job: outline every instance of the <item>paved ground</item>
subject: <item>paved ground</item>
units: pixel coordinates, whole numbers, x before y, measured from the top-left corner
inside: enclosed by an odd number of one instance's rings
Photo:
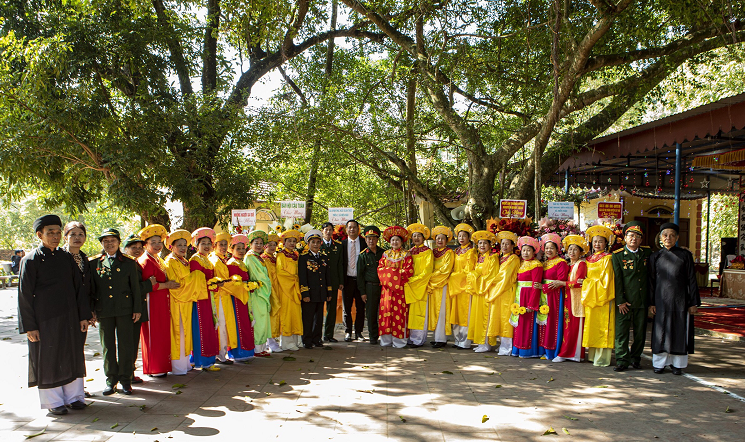
[[[238,437],[246,440],[361,441],[553,440],[605,440],[742,441],[745,405],[736,395],[745,396],[745,345],[701,336],[687,373],[695,378],[653,374],[650,360],[643,360],[645,369],[616,374],[609,368],[596,368],[586,363],[554,363],[447,349],[384,349],[364,343],[339,343],[328,349],[301,350],[228,367],[218,373],[192,372],[186,376],[152,380],[135,387],[135,396],[101,396],[104,382],[98,337],[95,331],[88,336],[86,389],[95,395],[88,409],[53,418],[38,408],[38,390],[27,388],[26,338],[17,334],[16,300],[15,289],[0,290],[0,352],[5,360],[0,391],[0,441],[19,441],[46,428],[46,432],[33,440],[123,440],[164,441],[203,440],[207,437]],[[559,434],[541,436],[551,427]],[[720,386],[718,390],[696,380]]]

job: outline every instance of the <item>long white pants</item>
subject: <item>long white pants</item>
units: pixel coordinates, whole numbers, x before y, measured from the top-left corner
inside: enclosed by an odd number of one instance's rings
[[[74,402],[79,401],[85,402],[84,382],[82,378],[78,378],[60,387],[39,389],[40,404],[42,409],[50,409],[71,404]]]
[[[273,352],[281,352],[282,350],[277,342],[275,338],[270,337],[269,339],[268,337],[266,344],[270,351]]]
[[[380,335],[380,343],[381,347],[385,347],[404,348],[407,344],[407,340],[404,338],[396,338],[391,335]]]
[[[448,296],[447,291],[448,286],[444,285],[442,292],[442,297],[438,315],[438,321],[435,328],[434,333],[434,341],[439,343],[443,343],[447,342],[446,319],[447,309],[446,305]]]
[[[280,342],[279,347],[283,350],[287,350],[294,351],[298,350],[300,345],[302,341],[302,336],[298,335],[294,335],[290,336],[280,336]]]
[[[226,324],[225,314],[223,306],[221,299],[218,305],[218,324],[219,346],[219,353],[217,357],[218,361],[224,362],[228,360],[229,341],[227,329]]]
[[[468,326],[453,325],[453,334],[456,346],[462,348],[470,349],[472,342],[471,340],[467,339],[468,331]],[[472,299],[469,299],[469,304],[468,317],[470,320],[471,304]]]
[[[653,354],[653,368],[663,368],[669,365],[678,368],[686,368],[688,364],[688,355],[675,355],[667,353],[660,353],[656,354]]]
[[[426,340],[428,328],[428,312],[429,298],[427,298],[427,303],[425,309],[424,325],[423,329],[418,330],[410,329],[410,337],[409,339],[413,345],[423,345]]]
[[[511,355],[512,349],[513,338],[500,337],[500,343],[498,351],[498,355],[504,356],[508,356]]]
[[[180,351],[179,358],[175,360],[172,359],[172,365],[171,374],[176,375],[184,375],[193,368],[188,355],[185,354],[185,332],[183,324],[183,319],[179,311],[179,320],[180,346],[179,344]]]

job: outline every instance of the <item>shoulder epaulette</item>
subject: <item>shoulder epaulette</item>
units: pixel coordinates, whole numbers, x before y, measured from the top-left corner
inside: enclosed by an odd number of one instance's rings
[[[89,261],[93,261],[98,259],[103,255],[99,253],[99,254],[92,256],[89,257]]]
[[[613,252],[614,254],[624,251],[624,248],[621,248]]]
[[[641,246],[641,248],[650,249],[652,248],[649,246]]]
[[[336,239],[333,240],[333,241],[338,244],[341,244],[341,241]]]
[[[124,253],[122,253],[122,256],[126,258],[133,259],[131,260],[135,260],[137,259],[132,256],[128,254]]]
[[[299,254],[302,255],[307,255],[309,252],[309,250],[304,250]]]
[[[363,249],[360,253],[360,255],[361,255],[369,250],[367,249],[369,248],[367,248]]]

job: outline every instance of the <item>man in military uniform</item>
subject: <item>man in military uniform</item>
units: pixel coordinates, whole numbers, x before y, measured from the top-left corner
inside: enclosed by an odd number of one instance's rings
[[[104,370],[107,380],[103,395],[109,395],[117,392],[117,384],[121,382],[123,394],[132,394],[132,382],[134,366],[134,324],[140,320],[142,309],[142,298],[138,265],[136,261],[119,250],[120,234],[116,229],[108,228],[98,238],[103,247],[103,252],[90,258],[90,265],[93,283],[92,295],[95,314],[99,324],[100,339],[103,348]]]
[[[312,229],[305,234],[304,239],[310,251],[301,254],[298,260],[298,275],[302,300],[303,344],[306,349],[311,349],[315,346],[323,347],[322,341],[323,311],[324,301],[328,302],[331,297],[332,288],[328,282],[328,264],[325,256],[321,254],[322,232],[316,229]]]
[[[377,272],[378,264],[383,254],[384,250],[378,246],[378,242],[380,235],[380,229],[372,225],[365,228],[363,234],[367,247],[359,254],[357,262],[357,282],[359,290],[366,307],[366,314],[370,344],[377,345],[379,336],[378,319],[378,312],[380,303],[381,291],[380,283]]]
[[[152,291],[153,286],[157,283],[156,279],[153,275],[148,279],[142,280],[142,268],[138,263],[138,267],[140,283],[140,291],[142,299],[142,307],[140,320],[133,324],[133,361],[136,370],[136,363],[139,353],[139,346],[141,330],[143,323],[148,321],[147,299],[146,295]],[[144,246],[145,242],[138,235],[133,233],[126,238],[123,243],[124,253],[130,257],[136,260],[145,252]],[[133,376],[132,384],[137,384],[144,382],[139,376]]]
[[[626,244],[623,248],[616,251],[611,258],[614,272],[615,296],[615,302],[618,309],[616,316],[615,333],[615,344],[616,366],[613,371],[624,372],[631,364],[634,368],[641,369],[640,358],[645,345],[647,318],[648,271],[647,262],[652,252],[648,246],[640,247],[643,234],[641,222],[631,221],[624,226],[623,232]],[[633,343],[629,351],[629,342],[630,328],[633,328]]]
[[[331,299],[326,302],[326,315],[323,335],[326,342],[339,342],[333,337],[336,322],[338,290],[343,287],[344,271],[342,263],[342,254],[341,241],[336,240],[332,237],[334,225],[329,222],[325,222],[322,226],[323,241],[321,247],[321,252],[326,258],[328,266],[328,282],[331,287]]]

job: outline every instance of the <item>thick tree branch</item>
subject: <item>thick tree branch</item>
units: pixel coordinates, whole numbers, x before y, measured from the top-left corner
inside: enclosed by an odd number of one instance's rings
[[[163,0],[151,0],[156,13],[158,23],[164,31],[167,46],[168,46],[172,63],[178,77],[181,92],[185,97],[193,94],[193,90],[189,75],[189,71],[180,41],[176,37],[176,33],[168,17]]]

